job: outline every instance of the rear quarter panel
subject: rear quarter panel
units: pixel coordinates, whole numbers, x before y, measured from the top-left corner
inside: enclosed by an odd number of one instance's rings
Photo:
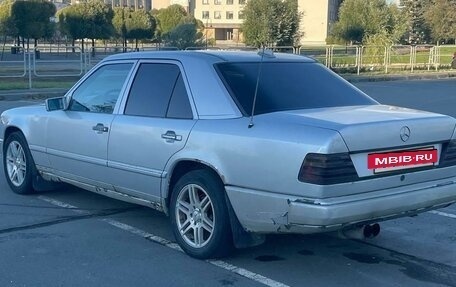
[[[218,173],[226,185],[248,188],[270,192],[302,196],[308,185],[310,195],[312,186],[304,183],[298,182],[298,174],[305,155],[309,152],[332,153],[347,152],[347,149],[339,134],[335,131],[297,124],[286,127],[272,117],[260,117],[255,120],[255,126],[248,129],[249,119],[243,118],[224,120],[199,120],[196,124],[191,133],[187,144],[183,150],[173,156],[166,167],[168,174],[172,174],[173,167],[181,160],[192,160],[201,162],[214,168]],[[167,187],[161,186],[165,194],[162,196],[167,197]]]

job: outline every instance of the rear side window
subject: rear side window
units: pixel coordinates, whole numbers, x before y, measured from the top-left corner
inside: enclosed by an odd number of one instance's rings
[[[143,63],[140,66],[135,77],[129,94],[125,110],[126,115],[154,117],[164,117],[190,119],[192,118],[192,112],[188,97],[179,67],[173,64],[149,63]]]
[[[193,117],[191,107],[189,102],[187,93],[184,82],[182,78],[182,74],[179,74],[171,98],[168,108],[167,112],[166,117],[170,118],[187,119],[192,119]]]
[[[260,74],[258,90],[255,108],[255,114],[261,114],[278,111],[330,107],[377,104],[376,102],[319,64],[315,63],[295,62],[263,62],[260,73],[259,68],[259,62],[253,63],[225,63],[217,64],[217,69],[230,93],[246,117],[251,115],[252,108],[258,74]]]

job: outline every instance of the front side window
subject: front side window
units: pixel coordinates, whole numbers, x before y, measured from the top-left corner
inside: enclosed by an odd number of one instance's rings
[[[93,73],[80,85],[76,89],[73,93],[68,110],[111,114],[113,111],[123,86],[133,65],[132,63],[120,63],[118,64],[110,64],[102,66]]]
[[[140,65],[131,87],[128,98],[125,110],[125,115],[168,118],[191,119],[193,118],[192,112],[188,96],[179,67],[173,64],[157,63],[144,63]]]

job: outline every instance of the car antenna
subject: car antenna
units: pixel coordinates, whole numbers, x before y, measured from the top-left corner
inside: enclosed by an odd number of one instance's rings
[[[256,103],[258,92],[260,77],[261,77],[262,67],[264,56],[273,57],[274,57],[272,51],[266,55],[265,45],[263,45],[262,50],[257,53],[262,55],[261,56],[260,64],[259,64],[257,76],[255,89],[253,101],[252,108],[249,125],[248,124],[248,128],[252,128],[254,125],[253,119],[255,110]]]

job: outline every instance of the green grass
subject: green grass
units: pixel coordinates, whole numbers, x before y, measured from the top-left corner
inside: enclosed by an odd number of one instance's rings
[[[32,88],[59,88],[68,89],[72,87],[80,77],[71,77],[49,78],[41,78],[33,77],[32,80]],[[27,76],[23,78],[0,78],[0,90],[29,89],[29,81]]]

